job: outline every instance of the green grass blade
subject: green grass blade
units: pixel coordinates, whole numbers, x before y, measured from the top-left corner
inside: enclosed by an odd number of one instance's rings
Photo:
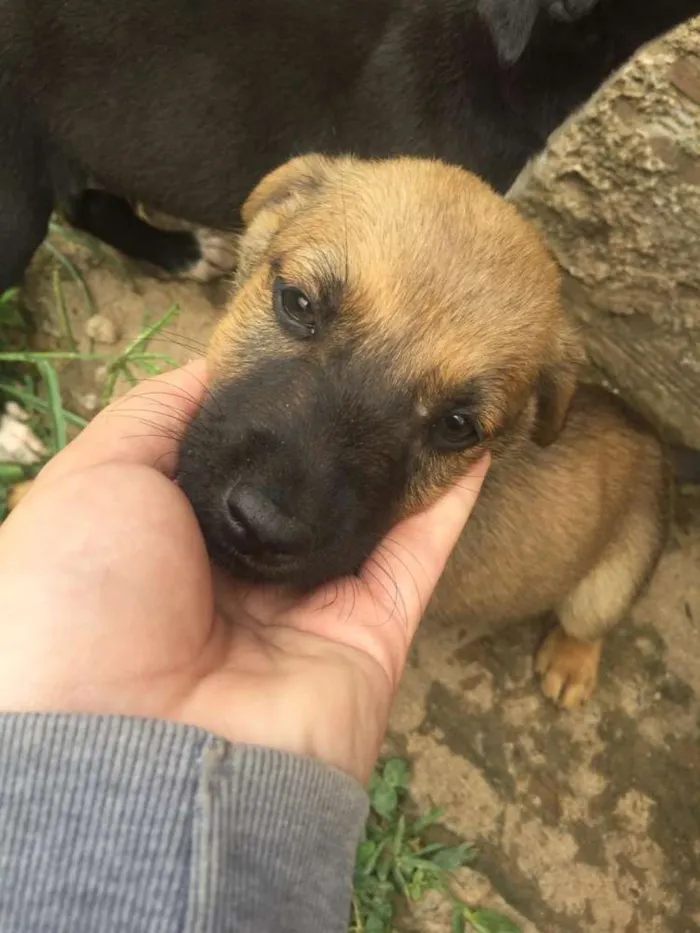
[[[78,346],[73,333],[71,324],[65,301],[61,283],[59,270],[55,269],[52,279],[54,297],[58,310],[64,334],[68,343],[70,350],[74,352],[78,352]]]
[[[63,410],[59,380],[55,369],[47,360],[42,360],[37,364],[47,390],[47,399],[51,416],[54,440],[54,446],[56,451],[63,449],[67,443],[67,428]]]
[[[130,381],[135,379],[129,369],[130,365],[136,365],[139,357],[151,355],[146,353],[146,347],[155,334],[169,323],[179,312],[179,305],[172,305],[164,314],[153,323],[149,325],[127,345],[125,349],[108,365],[108,377],[102,393],[102,400],[104,404],[110,400],[115,389],[119,376],[123,375]]]
[[[378,845],[373,855],[368,861],[364,869],[363,873],[368,876],[374,872],[381,857],[389,842],[389,840],[385,838]]]
[[[31,408],[42,413],[50,412],[50,407],[49,403],[30,392],[4,382],[0,382],[0,394],[5,394],[15,399],[19,402],[26,408]],[[63,416],[66,422],[82,429],[87,426],[88,421],[80,416],[74,413],[64,409]]]
[[[179,305],[172,305],[165,313],[152,324],[147,327],[138,335],[127,346],[119,355],[112,364],[113,368],[121,365],[130,359],[149,343],[156,333],[169,323],[179,312]]]
[[[23,465],[10,461],[0,461],[0,486],[9,486],[21,481],[26,477],[26,469]]]
[[[43,243],[52,255],[67,271],[82,293],[85,307],[88,314],[92,316],[95,312],[95,306],[91,294],[83,277],[76,265],[55,246],[47,239]]]
[[[105,358],[104,354],[98,353],[86,353],[71,351],[15,351],[9,352],[2,351],[0,354],[0,362],[15,363],[38,364],[43,361],[71,361],[75,360],[90,361],[103,361]]]

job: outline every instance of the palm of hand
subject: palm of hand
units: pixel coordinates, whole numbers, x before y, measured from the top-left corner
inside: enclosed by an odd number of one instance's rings
[[[411,518],[393,533],[393,543],[403,554],[393,567],[370,567],[359,577],[333,584],[301,600],[271,587],[243,587],[213,575],[194,515],[182,492],[154,464],[172,457],[173,442],[166,436],[137,439],[111,414],[128,412],[129,399],[137,399],[140,413],[149,397],[143,387],[94,421],[79,439],[49,465],[0,533],[0,709],[77,711],[165,718],[197,725],[233,741],[267,745],[319,758],[361,779],[367,778],[380,745],[392,698],[410,642],[429,597],[474,500],[480,479],[432,508],[436,515]],[[179,391],[185,370],[161,380],[157,400],[164,385],[178,402],[179,420],[193,409],[197,397]],[[151,414],[166,418],[158,399]]]

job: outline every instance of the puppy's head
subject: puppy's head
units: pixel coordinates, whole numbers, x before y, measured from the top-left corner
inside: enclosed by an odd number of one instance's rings
[[[586,15],[600,0],[479,0],[478,7],[479,13],[489,28],[500,59],[506,64],[513,64],[523,55],[531,36],[540,11],[550,19],[566,22],[576,21]]]
[[[212,392],[188,430],[181,447],[179,480],[196,511],[213,558],[239,576],[307,587],[357,569],[396,519],[430,502],[487,450],[496,458],[520,443],[551,443],[562,424],[574,384],[579,352],[558,305],[558,273],[535,232],[514,208],[465,171],[436,162],[410,159],[370,162],[312,156],[294,160],[264,179],[246,202],[238,276],[232,302],[210,345]]]

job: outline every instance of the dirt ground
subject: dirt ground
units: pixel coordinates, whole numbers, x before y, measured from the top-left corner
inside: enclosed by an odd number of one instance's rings
[[[544,624],[523,625],[492,640],[472,641],[467,631],[436,629],[422,631],[392,716],[387,748],[410,758],[414,769],[414,795],[418,804],[443,806],[445,832],[476,844],[481,854],[475,869],[463,869],[457,878],[468,901],[501,908],[518,920],[524,933],[700,933],[700,495],[679,495],[677,519],[669,545],[649,591],[626,623],[607,640],[599,689],[584,711],[560,714],[540,695],[531,672],[531,656]],[[118,341],[106,350],[114,353],[141,330],[145,310],[157,316],[177,302],[182,315],[152,348],[184,361],[206,342],[226,300],[226,284],[205,286],[155,279],[105,250],[100,259],[84,248],[68,248],[84,272],[100,314],[112,321]],[[53,259],[43,250],[30,271],[25,296],[46,334],[58,328],[50,275]],[[66,407],[88,412],[93,405],[99,373],[94,364],[75,364],[67,373]],[[404,933],[430,933],[450,929],[446,905],[432,896],[401,921]],[[87,317],[79,289],[68,282],[64,290],[75,333],[83,333]]]

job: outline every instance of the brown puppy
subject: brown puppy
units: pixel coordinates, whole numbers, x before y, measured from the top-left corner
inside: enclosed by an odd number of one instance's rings
[[[668,485],[662,449],[654,434],[613,396],[592,387],[575,388],[580,347],[559,306],[557,269],[532,226],[483,183],[459,168],[415,158],[380,162],[301,157],[261,181],[245,205],[240,265],[231,305],[210,346],[214,390],[183,438],[178,478],[195,508],[213,558],[240,577],[307,587],[356,569],[398,517],[426,505],[488,450],[493,463],[476,508],[429,611],[480,633],[504,622],[553,610],[560,622],[541,648],[535,661],[546,694],[569,708],[589,698],[595,683],[602,635],[626,614],[657,562],[667,526]]]

